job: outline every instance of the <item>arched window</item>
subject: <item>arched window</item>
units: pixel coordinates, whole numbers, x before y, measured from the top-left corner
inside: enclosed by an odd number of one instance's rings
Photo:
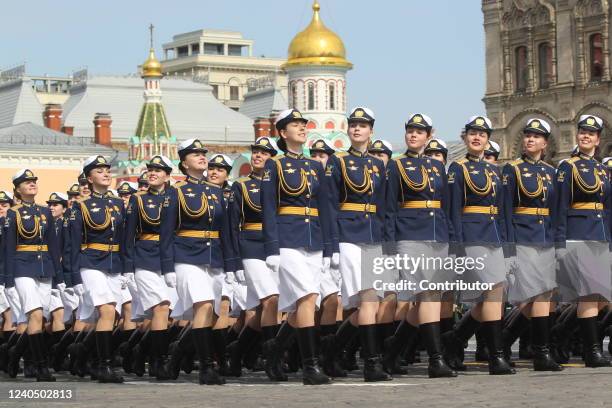
[[[294,82],[291,87],[291,108],[296,109],[297,109],[297,86]]]
[[[590,36],[590,61],[591,81],[599,81],[602,79],[604,67],[603,60],[603,55],[602,36],[599,32]]]
[[[528,78],[527,55],[527,48],[524,46],[520,46],[515,49],[515,67],[516,73],[515,77],[516,85],[516,91],[525,91],[527,87]]]
[[[311,120],[307,123],[307,129],[316,129],[317,127],[317,123]]]
[[[336,108],[335,98],[336,99],[335,85],[334,83],[330,83],[329,86],[329,110],[335,110]]]
[[[542,43],[538,45],[539,73],[539,89],[545,89],[549,87],[553,81],[552,62],[552,48],[549,43]]]
[[[307,98],[307,110],[314,110],[315,108],[315,102],[314,87],[314,83],[310,82],[307,87],[308,91]]]
[[[335,128],[335,124],[332,120],[326,122],[325,127],[327,129],[333,129]]]

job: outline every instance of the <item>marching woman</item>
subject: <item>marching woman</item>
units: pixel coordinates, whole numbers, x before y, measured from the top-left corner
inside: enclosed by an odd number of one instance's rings
[[[542,160],[550,133],[550,125],[544,119],[529,119],[523,131],[522,149],[523,153],[522,157],[505,165],[503,169],[504,204],[509,256],[516,257],[517,267],[514,271],[508,293],[508,302],[518,305],[523,315],[531,319],[532,345],[534,352],[533,366],[535,371],[560,371],[564,368],[556,363],[551,356],[549,346],[549,324],[550,304],[552,293],[556,286],[556,267],[553,224],[556,201],[554,183],[555,169]],[[505,332],[504,342],[507,347],[513,343],[520,334],[519,330],[512,330],[512,325]]]
[[[384,223],[386,175],[384,163],[368,153],[368,149],[375,119],[374,114],[369,108],[357,107],[348,116],[348,135],[352,144],[347,152],[339,152],[332,156],[327,163],[326,176],[329,186],[329,191],[332,225],[333,263],[338,264],[342,278],[342,294],[344,304],[359,310],[351,315],[350,324],[342,325],[337,334],[337,350],[343,349],[358,327],[364,361],[363,379],[368,382],[390,380],[391,376],[383,371],[378,352],[379,347],[376,317],[383,292],[375,289],[375,279],[372,268],[376,257],[381,259]]]
[[[0,370],[2,370],[5,366],[9,338],[14,334],[13,320],[11,314],[10,305],[5,295],[4,261],[0,261],[0,316],[2,320],[2,326],[0,329],[2,332],[2,343],[0,346]],[[6,214],[13,204],[12,193],[5,191],[0,191],[0,253],[3,253],[3,248],[2,244],[3,240],[3,230],[5,223]]]
[[[86,320],[95,314],[97,318],[95,325],[95,341],[99,363],[97,373],[97,380],[102,383],[121,383],[123,379],[112,365],[112,335],[116,314],[120,312],[123,300],[122,291],[124,264],[122,252],[125,212],[123,201],[112,194],[109,190],[112,181],[109,162],[102,156],[91,156],[85,160],[83,170],[91,194],[74,205],[69,219],[70,235],[70,266],[75,293],[83,298],[79,308],[79,320]]]
[[[53,281],[56,287],[65,288],[60,262],[60,251],[51,211],[36,204],[35,199],[38,190],[37,177],[28,169],[19,171],[13,178],[14,194],[22,203],[11,208],[7,213],[4,227],[3,242],[4,249],[3,258],[6,283],[7,287],[15,287],[24,313],[27,317],[27,333],[31,354],[35,364],[37,381],[56,381],[48,369],[45,345],[43,339],[43,320],[48,309]],[[11,355],[8,370],[10,377],[16,377],[20,353],[25,349],[21,348]]]
[[[454,162],[449,166],[448,181],[450,189],[450,201],[451,243],[455,245],[454,252],[458,257],[467,256],[473,266],[465,270],[460,279],[471,290],[462,290],[460,294],[461,301],[475,304],[454,329],[443,336],[446,360],[453,369],[466,369],[458,356],[463,349],[463,345],[482,324],[489,352],[489,373],[493,375],[512,374],[516,373],[504,358],[502,339],[502,304],[507,271],[512,265],[506,265],[503,249],[505,241],[505,224],[503,218],[503,193],[502,184],[493,165],[484,160],[484,151],[489,141],[492,130],[491,120],[482,116],[472,116],[465,127],[464,141],[468,152],[466,158]]]
[[[262,182],[262,201],[264,247],[267,266],[279,275],[279,312],[289,312],[287,323],[282,326],[265,355],[272,362],[268,363],[281,380],[283,375],[280,365],[280,353],[293,331],[297,328],[297,337],[302,361],[303,383],[307,385],[328,384],[330,379],[320,371],[316,349],[315,311],[319,294],[321,274],[331,255],[331,248],[328,231],[330,222],[324,171],[320,163],[303,157],[303,146],[306,141],[306,120],[298,110],[290,109],[280,113],[275,124],[280,135],[279,146],[285,153],[266,162]]]
[[[222,283],[222,290],[218,316],[213,327],[213,337],[215,352],[220,374],[227,375],[229,370],[226,355],[226,345],[229,323],[230,311],[233,307],[234,289],[236,282],[236,277],[234,272],[227,272]],[[228,208],[231,191],[228,181],[233,162],[230,158],[222,154],[217,154],[211,157],[208,163],[207,180],[222,189],[228,218],[229,214]]]
[[[168,319],[171,300],[170,289],[167,285],[161,272],[160,249],[159,242],[160,238],[161,210],[167,191],[170,175],[172,171],[172,163],[167,157],[159,155],[153,157],[147,165],[148,190],[138,192],[132,195],[129,202],[127,212],[125,249],[124,251],[126,272],[135,274],[135,280],[142,305],[145,315],[151,319],[150,331],[148,335],[151,343],[150,352],[152,359],[151,363],[158,380],[166,380],[170,378],[167,367],[168,333]]]
[[[560,164],[557,174],[557,194],[558,198],[555,242],[562,273],[566,274],[567,279],[578,302],[577,315],[583,339],[583,358],[587,367],[611,366],[610,360],[602,355],[601,344],[597,321],[599,311],[608,304],[611,298],[610,241],[610,210],[612,203],[612,190],[606,170],[594,157],[601,140],[603,122],[601,118],[591,115],[582,115],[579,119],[576,140],[578,144],[578,151],[569,159]]]
[[[450,206],[446,172],[443,164],[422,154],[431,137],[432,121],[427,115],[417,113],[411,115],[405,125],[406,154],[389,163],[386,203],[385,241],[395,243],[397,254],[415,259],[420,258],[438,260],[445,260],[449,254]],[[441,290],[430,290],[422,288],[421,283],[444,283],[454,280],[453,271],[446,269],[441,265],[431,265],[400,273],[401,278],[414,282],[414,290],[409,291],[409,300],[417,303],[409,310],[404,321],[389,342],[386,358],[386,366],[391,366],[404,346],[413,342],[418,329],[429,354],[428,374],[430,378],[447,377],[455,377],[456,373],[443,361],[440,336]]]
[[[231,346],[231,362],[230,366],[231,374],[235,376],[241,376],[241,365],[242,357],[253,344],[261,331],[264,341],[274,340],[279,328],[278,302],[279,290],[278,270],[272,270],[266,264],[262,227],[261,186],[265,163],[278,153],[276,145],[272,139],[265,137],[259,137],[251,147],[251,172],[248,176],[237,179],[232,186],[233,195],[230,201],[230,216],[234,245],[240,256],[246,280],[247,291],[246,300],[246,310],[251,310],[257,308],[257,314],[248,320],[239,335],[237,342]],[[283,373],[273,373],[268,368],[267,373],[271,379],[276,379],[274,374],[279,374],[281,380],[285,378]]]
[[[160,237],[161,268],[168,286],[177,288],[178,296],[184,311],[193,315],[191,334],[200,363],[199,384],[224,384],[225,380],[215,368],[213,360],[214,348],[212,327],[219,310],[225,273],[234,271],[233,251],[230,234],[229,223],[224,201],[222,189],[206,181],[204,174],[207,168],[206,149],[198,139],[190,139],[181,143],[178,150],[180,160],[179,169],[187,176],[185,181],[176,183],[168,192],[162,207]]]

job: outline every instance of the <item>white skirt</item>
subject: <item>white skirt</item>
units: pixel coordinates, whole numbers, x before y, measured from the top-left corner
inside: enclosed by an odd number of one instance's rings
[[[78,310],[79,304],[79,296],[75,294],[73,289],[70,288],[60,292],[60,296],[62,300],[64,307],[64,323],[70,322],[72,320],[72,316],[74,311]]]
[[[0,314],[4,313],[4,312],[10,308],[10,305],[4,293],[4,290],[0,290]]]
[[[114,304],[116,312],[121,314],[121,307],[124,302],[124,296],[127,296],[123,293],[122,285],[123,277],[119,274],[109,274],[99,270],[82,268],[80,272],[85,292],[83,296],[84,303],[89,310],[92,305],[94,308],[106,304]],[[87,313],[88,317],[91,317],[91,313]]]
[[[19,296],[15,287],[7,288],[6,287],[5,292],[6,298],[10,306],[13,321],[15,325],[23,323],[27,323],[27,318],[21,305],[21,300],[20,302]]]
[[[168,288],[168,295],[170,299],[170,308],[171,306],[170,316],[172,319],[181,320],[183,316],[183,307],[182,302],[179,301],[177,290],[176,288]]]
[[[175,271],[177,275],[177,283],[178,303],[182,303],[183,314],[183,318],[189,320],[193,317],[193,304],[199,302],[214,301],[214,309],[216,314],[219,314],[224,277],[221,268],[212,268],[204,265],[200,266],[180,263],[175,263]]]
[[[51,295],[49,300],[49,304],[47,308],[49,312],[50,313],[51,313],[59,309],[64,309],[64,305],[61,298],[60,291],[57,289],[51,289]]]
[[[145,312],[157,305],[163,302],[171,302],[169,291],[170,288],[166,285],[163,275],[159,272],[136,268],[135,271],[135,279],[138,290],[138,301]],[[172,309],[172,304],[170,304],[170,309]]]
[[[375,283],[378,279],[385,283],[395,279],[392,276],[392,271],[385,271],[381,274],[376,274],[373,269],[374,259],[383,257],[381,244],[358,244],[339,242],[339,248],[340,262],[339,267],[342,283],[342,296],[344,308],[353,308],[358,307],[361,301],[360,292],[370,289],[374,289],[376,285]],[[376,298],[371,299],[371,301],[378,301],[384,297],[383,291],[376,291]]]
[[[323,269],[319,290],[321,300],[333,294],[340,292],[340,284],[341,279],[336,280],[335,276],[339,276],[339,269],[334,270],[335,274],[332,274],[332,269],[330,265],[330,267]]]
[[[242,259],[246,281],[247,292],[246,299],[246,311],[256,307],[260,304],[260,300],[270,296],[279,294],[279,274],[268,268],[265,261],[258,259]]]
[[[19,277],[15,279],[15,285],[24,314],[27,314],[32,311],[39,308],[43,309],[43,315],[48,319],[49,313],[49,306],[51,295],[51,286],[52,288],[51,278],[42,280],[28,277]]]
[[[232,307],[230,313],[230,317],[239,317],[241,312],[247,310],[247,301],[248,289],[246,284],[235,281],[232,285],[233,287],[233,296]]]
[[[323,262],[322,251],[309,251],[303,248],[280,248],[279,289],[279,312],[292,312],[296,310],[298,300],[310,294],[315,294],[319,295],[319,291]],[[320,298],[317,298],[317,307],[320,303]]]

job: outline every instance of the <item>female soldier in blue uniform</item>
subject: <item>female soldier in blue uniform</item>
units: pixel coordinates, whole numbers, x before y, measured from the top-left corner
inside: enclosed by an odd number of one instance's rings
[[[160,250],[159,246],[161,218],[161,208],[166,196],[170,175],[172,171],[172,163],[167,157],[159,155],[154,157],[147,163],[148,177],[148,190],[138,192],[132,195],[129,202],[127,212],[125,250],[125,272],[135,273],[135,280],[144,312],[151,319],[151,323],[149,335],[151,344],[150,353],[152,357],[151,364],[158,380],[166,380],[170,378],[167,365],[168,335],[168,319],[171,300],[170,291],[161,272]]]
[[[64,288],[57,237],[52,215],[49,209],[37,205],[34,200],[38,191],[37,178],[32,171],[26,169],[18,172],[13,178],[15,197],[20,198],[21,204],[13,207],[7,212],[4,228],[2,261],[4,262],[6,286],[16,288],[23,311],[27,316],[27,336],[32,356],[35,363],[37,381],[55,381],[47,367],[46,348],[43,341],[43,327],[44,312],[48,312],[52,286],[52,282]],[[13,378],[17,375],[18,363],[24,348],[13,350],[9,357],[8,374]]]
[[[505,227],[503,219],[503,193],[502,184],[494,165],[486,162],[483,158],[492,130],[492,124],[488,118],[481,116],[472,116],[465,127],[464,141],[468,151],[466,158],[454,162],[449,166],[448,177],[451,198],[450,219],[452,224],[451,243],[455,245],[455,252],[458,257],[465,256],[471,258],[473,267],[465,270],[461,279],[464,283],[472,285],[472,290],[461,291],[461,301],[472,301],[474,305],[453,331],[447,332],[443,337],[447,362],[455,369],[466,369],[458,357],[465,343],[482,324],[489,352],[489,373],[494,375],[515,373],[504,357],[502,341],[502,307],[504,284],[506,280],[506,271],[511,265],[506,266],[504,255],[502,248],[505,242]]]
[[[577,136],[578,151],[569,159],[560,164],[557,174],[557,184],[558,208],[555,238],[555,243],[562,273],[567,277],[573,293],[573,297],[577,297],[578,303],[577,313],[584,344],[583,358],[587,367],[611,366],[610,360],[602,355],[597,322],[598,312],[607,305],[612,297],[610,292],[612,281],[610,267],[610,210],[612,203],[611,185],[605,169],[594,157],[600,142],[603,123],[601,118],[589,114],[579,117]],[[569,296],[560,288],[561,296]]]
[[[407,153],[389,163],[386,202],[385,241],[395,243],[397,253],[401,255],[407,254],[413,258],[438,259],[442,260],[448,258],[448,246],[450,226],[449,216],[450,206],[446,174],[444,165],[438,161],[422,155],[428,141],[431,137],[432,121],[427,115],[417,113],[411,115],[405,125]],[[456,373],[447,366],[442,357],[440,341],[440,304],[442,291],[426,290],[421,287],[421,282],[444,283],[454,279],[453,272],[440,267],[422,267],[399,275],[403,278],[415,283],[415,289],[409,293],[409,300],[416,301],[416,306],[411,308],[404,321],[390,341],[386,356],[387,366],[391,366],[405,344],[413,342],[418,328],[428,351],[429,359],[428,373],[430,378],[445,377],[455,377]]]
[[[168,286],[176,287],[184,311],[193,313],[191,333],[200,362],[199,380],[200,384],[224,384],[225,380],[214,367],[213,358],[214,347],[212,333],[215,311],[218,312],[221,299],[222,283],[225,277],[224,271],[234,272],[234,263],[228,218],[222,191],[219,187],[207,182],[204,176],[207,166],[206,149],[198,139],[190,139],[179,144],[180,163],[178,168],[187,176],[185,181],[176,183],[168,192],[162,207],[160,237],[161,267]]]
[[[268,349],[267,357],[272,359],[271,365],[280,380],[283,375],[280,366],[280,350],[292,332],[291,328],[296,328],[303,369],[303,383],[312,385],[329,383],[329,378],[320,371],[316,351],[315,310],[319,293],[320,276],[331,255],[331,247],[327,229],[330,223],[323,167],[320,163],[303,157],[303,146],[306,141],[306,120],[298,110],[291,109],[280,112],[275,125],[280,135],[279,146],[285,153],[266,162],[262,183],[262,202],[264,247],[267,266],[279,274],[279,312],[289,312],[288,323],[281,329]]]
[[[110,163],[102,156],[91,156],[84,162],[83,173],[87,180],[91,195],[73,205],[69,221],[70,231],[70,266],[75,293],[84,297],[80,307],[80,318],[92,318],[95,309],[97,320],[95,327],[95,340],[99,365],[96,375],[100,383],[121,383],[123,379],[112,365],[112,333],[116,314],[120,312],[123,299],[121,291],[123,282],[124,260],[121,252],[124,236],[124,223],[125,211],[123,201],[108,191],[111,183]]]
[[[510,256],[517,256],[517,267],[514,271],[508,293],[508,302],[519,305],[522,315],[531,319],[532,337],[532,345],[534,352],[533,366],[536,371],[561,371],[562,367],[552,359],[549,349],[549,320],[551,295],[556,286],[556,265],[554,249],[554,234],[553,223],[556,200],[554,185],[555,169],[542,160],[550,133],[550,125],[543,119],[529,119],[523,131],[523,155],[503,167],[503,179],[505,206],[506,234]],[[520,330],[504,330],[506,350],[520,334]],[[518,325],[514,324],[509,329]],[[527,321],[522,319],[516,321]]]
[[[0,344],[0,370],[5,369],[7,352],[9,347],[9,340],[14,333],[14,330],[10,307],[8,300],[5,293],[4,262],[0,261],[0,315],[2,319],[2,344]],[[12,193],[5,191],[0,191],[0,253],[3,253],[2,245],[3,239],[3,230],[5,223],[6,214],[13,204]]]
[[[251,172],[248,176],[237,179],[232,186],[232,198],[230,202],[230,216],[234,245],[240,256],[245,275],[247,288],[246,305],[247,310],[257,309],[256,315],[247,321],[236,342],[231,348],[231,360],[230,369],[233,376],[241,376],[241,361],[243,356],[257,338],[261,331],[264,341],[273,340],[279,330],[278,307],[279,283],[278,271],[271,270],[266,264],[262,227],[261,186],[265,163],[278,153],[276,144],[272,139],[265,137],[259,137],[251,147]],[[275,374],[279,374],[281,380],[286,378],[281,372],[275,373],[270,370],[270,365],[266,365],[267,369],[267,374],[271,379],[276,380]]]
[[[368,153],[369,144],[375,120],[373,112],[369,108],[357,107],[348,116],[348,134],[352,144],[347,152],[339,152],[329,158],[326,169],[326,176],[329,186],[332,227],[333,263],[338,264],[342,278],[343,303],[350,308],[359,308],[351,317],[352,327],[358,326],[364,360],[364,381],[388,381],[392,377],[383,371],[378,354],[378,331],[376,317],[383,292],[374,288],[373,262],[376,257],[382,257],[382,249],[384,218],[384,205],[386,184],[384,163]],[[350,326],[344,326],[337,337],[337,349],[341,349],[351,339]]]

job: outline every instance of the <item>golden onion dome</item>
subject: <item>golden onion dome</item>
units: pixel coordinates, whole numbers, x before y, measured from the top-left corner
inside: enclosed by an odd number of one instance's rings
[[[315,1],[312,7],[313,11],[313,17],[309,25],[302,31],[295,36],[291,42],[288,49],[288,59],[285,67],[304,65],[327,65],[343,67],[350,69],[352,65],[346,58],[346,53],[344,44],[340,37],[324,25],[319,14],[320,6],[317,0]]]
[[[150,50],[149,56],[146,61],[142,65],[142,77],[163,77],[161,64],[156,58],[153,47]]]

